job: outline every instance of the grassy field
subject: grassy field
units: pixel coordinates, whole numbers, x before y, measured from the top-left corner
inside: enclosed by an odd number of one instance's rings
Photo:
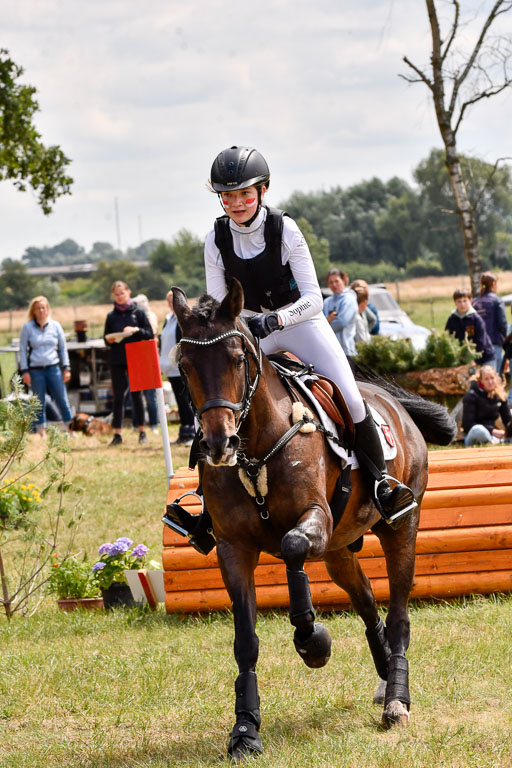
[[[235,664],[232,653],[233,632],[230,614],[220,613],[201,618],[166,616],[162,607],[155,614],[141,610],[66,614],[57,610],[53,599],[47,598],[35,616],[0,622],[0,768],[166,768],[219,766],[224,760],[228,733],[233,724]],[[333,638],[333,658],[323,670],[308,670],[293,649],[291,627],[284,611],[259,616],[260,660],[258,666],[263,719],[261,732],[266,753],[257,761],[261,768],[387,768],[391,767],[508,768],[512,765],[512,673],[510,658],[511,597],[497,596],[448,602],[414,604],[411,611],[412,639],[410,650],[412,709],[409,729],[386,732],[379,728],[380,710],[370,702],[377,682],[365,641],[362,621],[348,611],[323,616]],[[161,550],[161,518],[167,483],[159,436],[151,435],[147,446],[139,447],[129,429],[121,449],[107,449],[105,440],[80,436],[72,442],[72,479],[85,488],[84,515],[74,547],[94,557],[98,545],[122,535],[146,543],[157,560]],[[42,440],[30,437],[30,457],[41,455]],[[185,465],[187,450],[175,451],[175,465]]]

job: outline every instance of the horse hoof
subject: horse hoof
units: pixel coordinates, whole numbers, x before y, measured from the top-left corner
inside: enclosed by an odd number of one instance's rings
[[[407,727],[409,723],[409,712],[406,705],[402,702],[396,700],[388,703],[383,713],[382,720],[382,725],[387,729],[394,727]]]
[[[253,723],[243,721],[236,724],[230,736],[227,753],[229,758],[235,763],[239,763],[253,757],[259,756],[263,751],[262,742],[256,727]]]
[[[326,665],[331,655],[331,638],[327,629],[320,623],[315,622],[311,634],[305,639],[300,639],[297,634],[297,630],[295,630],[294,637],[294,644],[297,651],[307,666],[311,668],[320,668]]]

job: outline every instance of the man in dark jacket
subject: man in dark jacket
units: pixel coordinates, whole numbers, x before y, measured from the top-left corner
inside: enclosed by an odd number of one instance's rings
[[[495,357],[495,352],[493,344],[487,333],[484,321],[473,307],[471,303],[471,293],[463,289],[457,289],[453,295],[455,306],[446,323],[445,329],[454,335],[462,343],[466,337],[476,345],[476,349],[480,356],[477,361],[480,365],[491,363]]]

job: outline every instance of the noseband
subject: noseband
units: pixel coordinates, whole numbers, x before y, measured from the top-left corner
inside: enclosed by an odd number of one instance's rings
[[[179,344],[187,343],[202,347],[211,346],[232,337],[237,337],[241,339],[244,356],[245,386],[242,400],[236,403],[222,398],[208,399],[199,409],[194,405],[196,417],[200,423],[202,414],[207,410],[218,407],[228,408],[238,415],[238,421],[236,425],[236,431],[238,431],[250,408],[251,402],[258,385],[261,373],[261,350],[258,343],[257,350],[247,336],[239,330],[230,330],[210,339],[196,339],[188,337],[182,337]],[[256,373],[254,378],[251,382],[248,352],[256,364]],[[178,362],[179,371],[184,375],[180,365]]]

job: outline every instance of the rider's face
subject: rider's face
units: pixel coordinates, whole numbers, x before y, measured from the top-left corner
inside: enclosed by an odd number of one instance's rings
[[[244,189],[238,190],[234,190],[221,193],[221,200],[226,213],[236,224],[243,224],[250,220],[254,215],[257,209],[258,203],[258,190],[255,186],[251,186]],[[267,188],[262,185],[261,192],[261,197],[262,201]]]

